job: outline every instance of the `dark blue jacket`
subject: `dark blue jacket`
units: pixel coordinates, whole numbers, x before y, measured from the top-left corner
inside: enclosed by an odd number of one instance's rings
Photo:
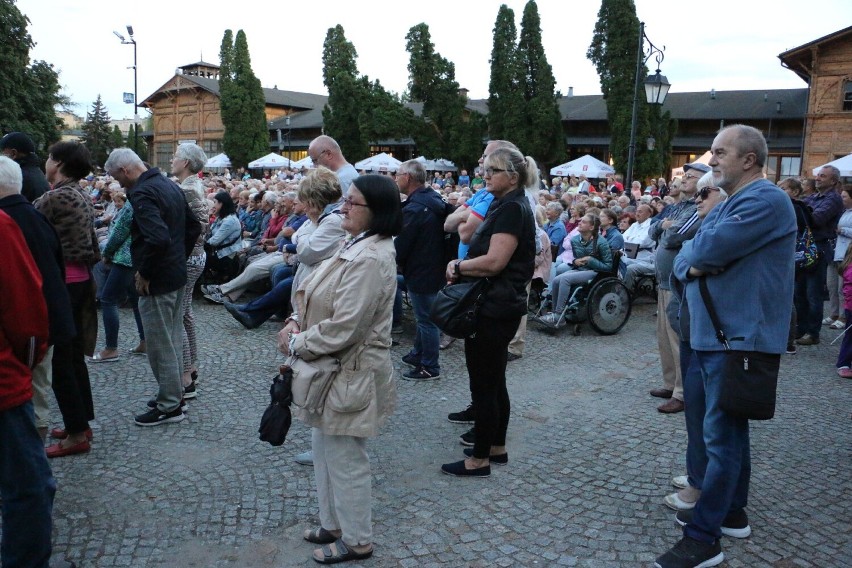
[[[179,186],[162,175],[158,168],[151,168],[140,176],[128,194],[134,213],[131,229],[131,253],[134,270],[150,282],[149,290],[151,295],[165,294],[182,288],[187,283],[186,259],[200,232],[200,227],[189,207]]]
[[[53,226],[44,215],[37,211],[22,194],[8,196],[0,200],[0,209],[10,216],[20,228],[42,277],[42,291],[47,306],[50,329],[49,344],[70,341],[76,334],[69,295],[65,283],[65,270],[60,241]]]
[[[411,292],[421,294],[437,293],[446,283],[445,273],[446,267],[444,249],[444,233],[443,226],[445,218],[452,207],[441,199],[437,192],[428,187],[420,187],[411,193],[403,206],[403,230],[395,240],[397,263],[404,277],[407,289]]]

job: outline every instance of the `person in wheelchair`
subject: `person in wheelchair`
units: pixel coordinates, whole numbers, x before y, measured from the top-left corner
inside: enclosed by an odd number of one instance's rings
[[[586,214],[579,220],[578,228],[579,234],[572,238],[571,243],[574,255],[572,269],[555,277],[551,284],[551,301],[556,301],[553,311],[536,318],[543,323],[551,325],[561,325],[564,321],[564,313],[572,294],[572,290],[575,285],[587,283],[595,277],[597,273],[608,273],[612,271],[612,252],[606,239],[600,236],[600,221],[597,216]]]

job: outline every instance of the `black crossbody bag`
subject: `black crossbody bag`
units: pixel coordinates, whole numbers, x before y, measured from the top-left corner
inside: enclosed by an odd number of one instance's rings
[[[776,403],[777,385],[781,355],[761,352],[735,350],[731,349],[716,312],[706,284],[706,277],[702,276],[698,279],[700,293],[716,332],[716,337],[725,348],[726,359],[722,379],[722,386],[719,404],[724,411],[731,415],[752,420],[768,420],[774,417]]]

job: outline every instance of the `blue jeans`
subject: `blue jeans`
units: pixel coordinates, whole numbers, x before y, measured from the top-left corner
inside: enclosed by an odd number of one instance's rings
[[[295,273],[295,271],[291,265],[283,264],[272,269],[270,273],[270,281],[273,288],[281,281],[293,277]]]
[[[105,334],[105,348],[110,349],[116,349],[118,344],[119,320],[118,305],[126,298],[130,299],[140,340],[144,340],[144,331],[138,308],[138,296],[135,289],[134,277],[135,272],[132,268],[113,264],[107,268],[103,283],[99,290]]]
[[[5,567],[48,568],[51,552],[52,508],[56,485],[44,451],[44,447],[35,425],[32,403],[28,401],[22,405],[0,412],[0,494],[2,498],[2,547],[0,551],[0,565]]]
[[[439,358],[440,330],[432,321],[430,317],[431,308],[437,294],[433,293],[422,294],[408,291],[416,321],[416,333],[413,347],[409,354],[420,361],[420,365],[432,374],[440,371]]]
[[[687,432],[687,439],[686,462],[689,485],[695,488],[701,489],[707,465],[707,455],[703,435],[703,426],[706,409],[704,385],[700,367],[692,349],[688,341],[680,341],[680,363],[683,374],[683,393],[685,408],[684,412]]]
[[[817,243],[820,254],[820,258],[816,266],[812,271],[798,275],[795,286],[794,303],[797,313],[797,336],[807,334],[819,339],[823,316],[823,305],[825,300],[826,272],[829,263],[829,259],[834,257],[832,247],[828,241]]]
[[[749,425],[747,419],[730,416],[719,407],[725,357],[725,353],[720,351],[694,351],[695,359],[703,380],[705,410],[702,428],[703,439],[706,447],[707,467],[701,486],[702,493],[694,509],[692,522],[684,527],[684,535],[710,544],[721,537],[721,524],[729,513],[739,511],[746,507],[747,503],[751,469],[750,456]]]
[[[399,274],[396,277],[397,281],[397,285],[392,314],[392,325],[395,327],[401,322],[403,306],[403,292],[407,290],[405,286],[404,277]]]
[[[276,283],[272,289],[267,293],[242,306],[240,310],[247,313],[253,318],[264,322],[276,313],[286,311],[289,300],[290,301],[293,279],[292,275]]]

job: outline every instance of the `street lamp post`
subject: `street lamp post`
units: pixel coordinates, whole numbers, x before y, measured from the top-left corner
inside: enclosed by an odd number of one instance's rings
[[[134,33],[131,25],[127,25],[126,28],[130,39],[128,40],[121,34],[118,32],[113,32],[121,41],[122,44],[132,44],[133,46],[134,59],[132,68],[134,73],[134,98],[133,102],[134,106],[134,151],[138,152],[138,92],[137,69],[137,44],[134,38]]]
[[[671,86],[666,77],[661,75],[659,67],[664,58],[665,45],[662,49],[657,48],[646,35],[644,29],[644,22],[639,23],[639,42],[637,50],[637,60],[635,78],[631,128],[627,172],[625,184],[631,184],[633,180],[633,171],[635,156],[639,84],[639,80],[642,67],[649,60],[651,56],[655,56],[657,67],[655,75],[646,77],[644,81],[647,103],[662,105]],[[644,43],[647,42],[647,51]]]
[[[288,166],[292,166],[291,142],[291,134],[292,130],[290,126],[290,116],[288,115],[285,119],[285,124],[287,127],[287,137],[288,159]]]

